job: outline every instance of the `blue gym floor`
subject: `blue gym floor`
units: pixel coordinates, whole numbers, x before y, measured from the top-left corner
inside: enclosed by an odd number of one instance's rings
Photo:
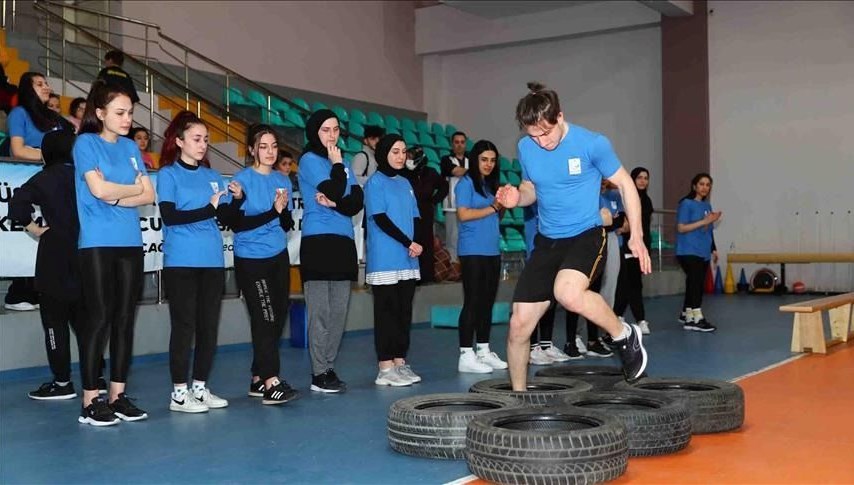
[[[351,390],[344,395],[321,395],[309,392],[310,374],[308,350],[281,346],[282,376],[304,393],[302,399],[280,406],[262,406],[260,400],[247,397],[251,352],[248,344],[221,348],[209,383],[215,393],[230,400],[230,407],[195,416],[168,411],[171,387],[166,354],[135,359],[128,392],[150,416],[149,420],[101,429],[77,424],[80,400],[41,402],[29,400],[25,394],[50,378],[47,368],[0,373],[0,483],[90,483],[103,480],[136,483],[268,482],[397,484],[404,483],[445,483],[470,474],[465,463],[414,458],[395,453],[388,447],[385,431],[386,410],[394,400],[414,395],[443,392],[465,392],[477,380],[506,376],[506,370],[487,375],[459,374],[456,369],[458,350],[456,329],[431,329],[424,323],[414,328],[409,361],[424,380],[410,388],[380,388],[372,384],[376,371],[372,332],[362,331],[346,335],[336,370]],[[790,358],[791,315],[778,313],[780,303],[804,297],[750,296],[706,296],[704,314],[719,327],[715,334],[687,333],[675,319],[682,297],[647,298],[647,315],[653,334],[644,338],[650,357],[648,373],[652,376],[683,376],[731,379]],[[505,358],[504,343],[508,326],[493,326],[492,346]],[[554,340],[560,345],[565,343],[563,313],[559,311]],[[617,363],[615,359],[586,358],[578,364]],[[79,391],[80,381],[75,369],[73,380]]]

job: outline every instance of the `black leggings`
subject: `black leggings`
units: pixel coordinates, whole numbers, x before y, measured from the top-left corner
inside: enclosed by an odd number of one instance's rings
[[[500,266],[500,256],[460,256],[464,297],[464,302],[460,316],[458,329],[460,347],[472,347],[476,333],[477,343],[489,343],[492,317],[492,310],[498,289]]]
[[[40,315],[44,331],[45,347],[50,368],[54,376],[55,381],[62,382],[70,381],[71,376],[70,355],[70,335],[72,330],[79,336],[79,327],[82,305],[81,301],[66,301],[45,293],[40,293]],[[81,344],[78,339],[78,349]]]
[[[170,371],[173,384],[187,383],[189,356],[194,336],[195,344],[192,375],[194,380],[207,381],[212,365],[217,343],[217,337],[222,297],[224,290],[224,268],[214,268],[169,267],[162,270],[169,305],[171,326],[170,345]]]
[[[290,258],[286,248],[276,257],[259,259],[234,257],[234,262],[237,282],[249,314],[253,351],[252,374],[258,376],[263,380],[279,376],[280,370],[279,343],[286,321],[289,304]]]
[[[703,288],[708,264],[706,259],[696,256],[677,256],[677,259],[686,275],[686,289],[683,308],[701,308],[703,296]]]
[[[132,355],[136,306],[143,282],[143,253],[141,247],[98,247],[79,250],[81,279],[85,312],[78,333],[81,371],[84,391],[97,391],[97,380],[108,338],[110,346],[110,381],[120,383],[126,382]]]
[[[396,359],[405,359],[410,345],[410,332],[412,317],[412,304],[417,280],[406,280],[390,285],[371,285],[374,307],[374,329],[375,345],[378,361],[386,361]]]
[[[642,292],[643,288],[642,279],[642,275],[638,258],[623,259],[620,270],[614,306],[614,310],[617,316],[623,316],[628,306],[630,305],[635,321],[639,322],[645,320],[645,311]]]

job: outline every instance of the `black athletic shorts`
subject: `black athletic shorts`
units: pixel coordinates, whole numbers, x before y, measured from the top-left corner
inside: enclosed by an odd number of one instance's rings
[[[584,273],[591,282],[600,276],[604,267],[607,250],[607,236],[604,227],[598,226],[570,238],[553,239],[537,234],[534,240],[534,249],[519,278],[514,293],[513,302],[546,302],[554,299],[554,282],[559,270],[570,269]]]

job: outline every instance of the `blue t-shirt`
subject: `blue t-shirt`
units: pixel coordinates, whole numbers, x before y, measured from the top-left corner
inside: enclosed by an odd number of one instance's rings
[[[186,267],[219,268],[224,267],[223,241],[215,216],[204,220],[187,224],[171,225],[163,225],[163,250],[165,267]],[[178,211],[190,211],[202,208],[210,204],[210,197],[216,192],[225,190],[227,183],[221,175],[208,167],[200,166],[194,170],[183,167],[179,161],[159,170],[157,184],[157,194],[159,202],[173,202]],[[231,195],[228,193],[220,197],[220,204],[231,203]]]
[[[45,133],[36,127],[27,111],[23,107],[19,106],[11,110],[7,118],[7,126],[9,137],[21,137],[24,141],[24,145],[34,148],[40,148]]]
[[[138,147],[134,141],[121,136],[113,143],[106,141],[97,134],[87,133],[77,136],[73,149],[78,213],[80,224],[79,248],[106,247],[142,247],[142,239],[138,209],[134,207],[122,207],[99,200],[91,192],[85,178],[87,172],[99,169],[106,181],[124,185],[133,185],[138,171],[147,177],[147,171]]]
[[[419,269],[418,258],[409,257],[408,249],[385,233],[376,223],[372,216],[383,213],[410,239],[414,239],[414,218],[420,217],[413,189],[408,180],[401,176],[389,177],[377,170],[367,181],[365,187],[365,202],[368,234],[366,239],[367,247],[366,273],[390,271],[415,270]]]
[[[457,254],[461,256],[495,256],[500,254],[499,239],[500,238],[498,213],[492,213],[486,217],[474,220],[459,222],[458,231]],[[483,189],[486,196],[481,195],[475,190],[472,179],[468,176],[460,177],[455,189],[456,208],[482,209],[491,206],[495,198],[485,186]]]
[[[298,177],[303,204],[302,236],[309,236],[323,234],[334,234],[354,238],[354,233],[351,218],[340,213],[331,208],[325,207],[317,203],[315,199],[318,185],[329,178],[332,167],[332,162],[312,152],[305,152],[300,159]],[[344,195],[349,195],[353,186],[359,185],[350,167],[349,161],[345,160],[344,165],[347,176],[347,184]]]
[[[607,190],[600,195],[600,209],[604,208],[608,209],[612,217],[616,217],[620,213],[625,213],[625,211],[619,191],[615,189]],[[617,239],[620,246],[623,244],[623,235],[617,235]]]
[[[602,177],[609,178],[622,166],[607,137],[577,125],[567,124],[569,130],[566,136],[554,150],[546,150],[537,145],[532,138],[525,136],[518,142],[518,152],[522,170],[522,179],[534,183],[538,204],[539,232],[549,238],[566,238],[575,236],[593,227],[601,225],[601,219],[598,212],[598,198]]]
[[[686,256],[691,255],[701,257],[708,261],[711,257],[713,232],[713,225],[708,225],[686,233],[679,233],[677,230],[676,247],[676,252],[677,256]],[[677,213],[677,224],[688,224],[696,222],[703,219],[706,215],[712,212],[712,208],[708,201],[698,201],[691,199],[684,199],[679,202]]]
[[[242,212],[247,216],[259,215],[268,211],[273,207],[274,200],[278,189],[288,189],[288,202],[285,210],[293,210],[292,189],[290,179],[276,170],[267,175],[260,174],[250,167],[237,172],[232,179],[241,184],[245,199],[241,207]],[[234,255],[243,258],[260,259],[271,258],[279,254],[287,248],[287,235],[277,217],[263,225],[248,231],[236,232],[234,236]]]

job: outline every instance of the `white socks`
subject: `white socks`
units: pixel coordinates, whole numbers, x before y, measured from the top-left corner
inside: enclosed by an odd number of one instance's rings
[[[627,339],[631,332],[631,328],[628,323],[622,322],[623,329],[622,333],[618,336],[619,337],[612,339],[616,341]]]
[[[478,343],[477,346],[477,353],[478,355],[489,354],[490,352],[489,343]]]
[[[177,384],[179,385],[174,385],[174,389],[172,393],[172,398],[173,400],[182,402],[187,394],[188,393],[188,389],[186,384]]]
[[[192,389],[195,396],[196,395],[200,394],[205,390],[205,386],[206,382],[204,381],[200,381],[194,380],[192,385]]]

